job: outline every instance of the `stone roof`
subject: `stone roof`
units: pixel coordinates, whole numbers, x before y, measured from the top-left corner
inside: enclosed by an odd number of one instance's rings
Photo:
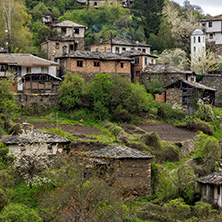
[[[122,159],[150,159],[154,157],[143,152],[128,147],[124,147],[119,145],[112,145],[101,149],[90,152],[90,156],[92,157],[103,158]]]
[[[222,14],[209,18],[199,20],[202,22],[211,21],[222,21]]]
[[[204,35],[203,31],[199,29],[197,29],[191,34],[194,35]]]
[[[150,64],[146,66],[143,71],[144,73],[161,74],[159,73],[175,74],[196,74],[192,71],[190,71],[182,70],[176,67],[172,66],[168,64]]]
[[[120,54],[122,56],[128,57],[141,56],[145,56],[155,58],[159,58],[156,56],[152,55],[149,53],[145,53],[141,51],[137,50],[129,50],[131,51],[126,51]]]
[[[139,46],[142,47],[152,47],[148,44],[136,41],[133,40],[128,38],[117,36],[116,37],[112,39],[112,45],[121,45],[135,47]],[[96,45],[105,44],[111,44],[111,40],[110,39],[108,40],[98,44]]]
[[[202,84],[195,82],[188,81],[183,79],[180,79],[176,81],[171,83],[164,88],[169,88],[181,81],[186,84],[194,88],[208,90],[213,91],[217,91],[216,89],[208,87]]]
[[[209,184],[222,185],[222,172],[217,172],[210,174],[206,176],[202,177],[197,180],[197,182],[205,184]]]
[[[26,131],[24,130],[23,129],[23,133],[19,135],[9,137],[9,138],[3,141],[6,145],[19,144],[25,144],[30,143],[28,144],[39,143],[68,143],[71,141],[63,137],[50,133],[41,130],[35,129],[31,129]]]
[[[76,58],[87,59],[104,60],[111,60],[115,61],[117,60],[122,61],[120,60],[132,61],[132,59],[131,58],[122,56],[118,54],[112,53],[97,52],[85,51],[75,51],[71,54],[67,55],[57,58]]]
[[[1,54],[0,52],[0,64],[5,64],[19,66],[45,66],[58,65],[58,63],[51,61],[35,56],[31,54],[21,54],[5,53]]]
[[[72,27],[77,28],[86,28],[86,26],[79,24],[76,23],[69,20],[67,20],[53,25],[55,27],[67,27],[74,28]]]

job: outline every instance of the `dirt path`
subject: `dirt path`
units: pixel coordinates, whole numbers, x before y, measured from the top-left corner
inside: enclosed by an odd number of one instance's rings
[[[137,124],[137,127],[139,127],[145,131],[148,132],[155,131],[159,134],[160,138],[166,141],[173,141],[171,142],[184,141],[190,139],[191,139],[195,136],[195,132],[193,132],[178,128],[165,123],[148,123],[144,124]]]

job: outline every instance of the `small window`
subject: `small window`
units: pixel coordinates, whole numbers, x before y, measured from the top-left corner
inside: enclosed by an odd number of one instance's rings
[[[213,39],[213,34],[209,34],[209,38],[212,39]]]
[[[79,34],[79,28],[75,28],[74,31],[75,34]]]
[[[151,64],[154,64],[154,60],[152,58],[151,60]]]
[[[145,57],[145,65],[147,65],[147,57]]]
[[[56,43],[56,44],[55,48],[58,49],[59,49],[59,43]]]
[[[64,35],[66,34],[66,28],[61,28],[61,34]]]
[[[143,52],[146,53],[146,49],[142,49]]]
[[[140,75],[140,71],[136,71],[136,77],[138,77],[139,79]]]
[[[193,41],[195,44],[196,40],[195,35],[193,38]]]
[[[119,47],[116,47],[115,49],[116,53],[119,53]]]
[[[26,67],[26,73],[31,73],[31,67]]]
[[[175,81],[174,77],[171,77],[171,82],[174,82]]]
[[[212,27],[212,22],[209,22],[209,27]]]
[[[99,50],[100,49],[96,48],[96,52],[99,52]]]
[[[194,52],[196,52],[196,47],[194,47]]]
[[[198,41],[200,44],[201,40],[200,35],[198,38]]]
[[[135,48],[131,48],[131,51],[135,50],[133,49]]]
[[[94,6],[97,6],[97,2],[94,2]]]
[[[135,61],[135,64],[139,64],[139,57],[136,57],[134,61]]]
[[[123,46],[122,51],[125,52],[126,50],[125,46],[124,48]]]
[[[77,61],[77,67],[83,67],[83,61]]]
[[[94,67],[100,67],[100,62],[94,62]]]
[[[70,51],[74,51],[74,45],[72,44],[70,44]]]
[[[124,68],[124,63],[121,63],[121,68]]]
[[[141,51],[141,48],[138,48],[138,51]]]

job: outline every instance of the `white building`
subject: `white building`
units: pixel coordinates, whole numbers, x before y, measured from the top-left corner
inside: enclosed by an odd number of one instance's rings
[[[193,62],[200,57],[202,57],[205,53],[206,49],[205,36],[202,30],[198,29],[196,29],[191,36],[191,61]]]
[[[204,30],[205,35],[207,40],[210,42],[216,43],[215,44],[216,46],[221,45],[222,45],[222,15],[217,15],[219,16],[210,17],[212,18],[202,19],[200,22],[201,26]]]

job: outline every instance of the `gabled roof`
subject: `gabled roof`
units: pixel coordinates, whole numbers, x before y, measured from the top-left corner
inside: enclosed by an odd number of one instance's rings
[[[222,21],[222,14],[212,17],[204,19],[199,20],[202,22],[211,21]]]
[[[149,53],[145,53],[141,51],[137,50],[129,50],[131,51],[126,51],[120,54],[121,55],[127,57],[141,56],[145,56],[155,58],[159,58],[156,56],[152,55]]]
[[[104,148],[90,152],[90,156],[92,157],[103,158],[122,159],[150,159],[154,157],[143,152],[128,147],[124,147],[119,145],[111,145],[113,146],[108,146]]]
[[[125,46],[138,47],[136,46],[143,47],[152,47],[148,44],[144,43],[132,40],[132,39],[127,38],[123,37],[117,36],[116,37],[112,39],[112,45],[121,45]],[[110,39],[101,43],[95,45],[106,44],[111,44],[111,40]]]
[[[150,64],[146,66],[143,71],[145,73],[159,74],[163,73],[170,74],[196,74],[192,71],[190,71],[182,70],[176,67],[172,66],[168,64]]]
[[[197,180],[197,182],[205,184],[209,184],[222,185],[222,172],[217,172],[210,174],[206,176],[202,177]]]
[[[67,55],[57,58],[72,58],[89,59],[102,60],[123,61],[132,61],[132,59],[131,58],[122,56],[118,54],[110,53],[99,52],[83,51],[75,51],[71,54]]]
[[[22,134],[14,136],[12,136],[2,142],[6,144],[7,145],[18,144],[22,144],[45,143],[67,143],[71,142],[67,139],[63,137],[53,134],[40,130],[36,129],[33,129],[25,131]]]
[[[174,85],[180,82],[182,82],[194,88],[208,90],[213,91],[217,91],[216,89],[208,87],[199,83],[195,82],[188,81],[183,79],[180,79],[176,81],[171,83],[164,88],[170,88]]]
[[[35,56],[31,54],[21,54],[5,53],[1,54],[0,52],[0,64],[5,64],[19,66],[30,66],[28,67],[37,66],[57,66],[58,64],[58,63],[48,60]]]
[[[86,28],[86,26],[79,24],[76,23],[69,20],[67,20],[53,25],[55,27],[67,27],[74,28],[72,27],[77,28]]]

